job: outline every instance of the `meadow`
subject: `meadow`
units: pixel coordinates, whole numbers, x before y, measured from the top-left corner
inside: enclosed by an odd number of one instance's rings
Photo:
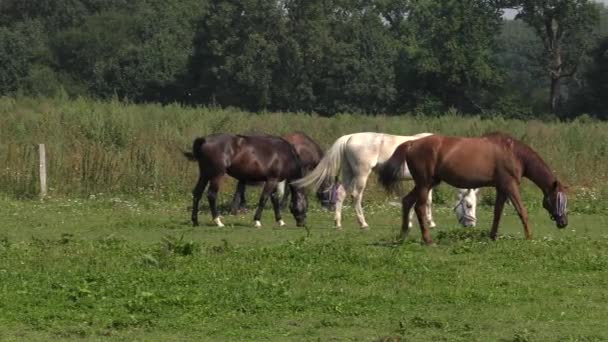
[[[332,118],[301,114],[264,113],[254,114],[228,109],[147,105],[60,99],[0,98],[0,340],[181,340],[526,341],[608,341],[608,272],[607,192],[608,124],[584,118],[573,122],[542,122],[459,116],[457,112],[433,117],[410,115],[397,117],[345,114]],[[187,149],[195,136],[218,132],[263,132],[279,134],[296,130],[305,131],[327,148],[338,136],[357,131],[382,131],[406,135],[426,131],[462,135],[476,135],[501,129],[531,144],[571,187],[569,227],[559,231],[541,208],[541,193],[527,182],[523,184],[524,203],[529,210],[533,241],[524,241],[521,226],[511,206],[506,208],[498,241],[488,241],[487,234],[491,218],[492,191],[483,191],[478,210],[478,228],[460,229],[450,209],[454,202],[452,190],[443,186],[435,193],[438,228],[432,231],[437,248],[420,246],[420,232],[415,226],[405,244],[394,243],[400,224],[400,209],[386,203],[393,199],[372,183],[363,203],[372,230],[358,230],[351,207],[344,209],[344,231],[334,231],[332,215],[314,204],[309,214],[307,229],[298,229],[286,213],[287,228],[273,226],[271,210],[265,210],[262,229],[252,229],[252,211],[238,216],[225,215],[226,228],[211,227],[206,204],[201,215],[202,227],[192,228],[189,222],[190,191],[197,176],[195,165],[183,159],[179,149]],[[45,201],[37,201],[37,143],[44,142],[48,148],[50,196]],[[234,183],[226,180],[219,203],[227,204]],[[259,191],[249,190],[250,204]]]

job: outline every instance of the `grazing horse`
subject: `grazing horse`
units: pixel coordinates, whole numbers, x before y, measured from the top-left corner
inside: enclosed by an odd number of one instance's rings
[[[301,132],[293,132],[281,137],[293,146],[301,161],[304,176],[314,169],[323,157],[323,151],[319,145],[307,135]],[[246,183],[243,181],[239,181],[234,194],[231,209],[232,214],[236,214],[238,210],[245,207],[245,191]],[[323,206],[329,209],[331,205],[330,191],[319,188],[316,193],[317,198]],[[289,196],[289,192],[285,192],[285,181],[278,183],[277,193],[281,199],[281,208],[285,207]]]
[[[364,133],[357,133],[343,136],[337,139],[314,170],[301,179],[291,183],[298,187],[311,187],[318,190],[326,181],[333,182],[341,170],[342,185],[338,186],[335,210],[335,222],[336,228],[341,229],[341,217],[342,205],[345,199],[347,191],[351,194],[355,203],[356,216],[362,229],[369,228],[362,210],[362,197],[368,178],[372,171],[387,160],[391,155],[397,146],[407,141],[413,140],[432,135],[428,132],[412,136],[399,136],[380,133],[368,132]],[[467,216],[458,220],[471,226],[469,220],[475,217],[475,211],[467,210]],[[433,228],[435,226],[429,206],[425,217]],[[400,175],[400,179],[412,179],[406,168]],[[470,192],[466,195],[472,197],[475,202],[475,192]]]
[[[543,205],[559,228],[567,227],[567,199],[564,187],[537,153],[524,143],[502,133],[491,133],[477,138],[452,137],[435,135],[401,144],[387,161],[379,170],[379,181],[385,188],[390,189],[396,185],[405,161],[415,182],[415,188],[402,198],[402,222],[401,240],[408,234],[409,220],[408,214],[414,205],[425,244],[433,244],[423,218],[430,190],[442,181],[456,187],[468,188],[489,187],[496,187],[496,197],[493,222],[489,237],[496,239],[501,214],[506,200],[509,199],[514,206],[522,222],[526,239],[532,239],[528,224],[527,213],[520,198],[519,187],[522,177],[528,178],[543,191]]]
[[[214,223],[221,227],[223,226],[216,205],[216,200],[221,178],[226,174],[246,183],[266,182],[263,189],[254,217],[255,227],[261,227],[261,214],[268,197],[270,196],[274,211],[276,220],[281,227],[285,224],[281,218],[279,199],[277,195],[277,183],[284,180],[290,181],[300,178],[302,174],[302,166],[299,158],[293,147],[286,141],[278,137],[268,136],[252,136],[221,134],[216,134],[205,137],[196,138],[193,143],[192,152],[183,152],[188,159],[199,162],[199,179],[193,190],[192,224],[198,226],[198,212],[199,202],[206,185],[210,183],[207,195]],[[290,185],[292,196],[290,210],[296,220],[297,226],[303,226],[305,222],[307,202],[304,192]]]

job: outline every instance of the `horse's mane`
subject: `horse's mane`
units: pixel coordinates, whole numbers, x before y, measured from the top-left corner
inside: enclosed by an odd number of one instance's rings
[[[482,137],[489,138],[494,141],[499,143],[504,146],[507,147],[511,145],[516,156],[525,163],[526,167],[531,168],[536,168],[540,167],[545,169],[550,170],[547,164],[538,153],[525,143],[519,140],[514,138],[510,135],[499,131],[495,131],[483,135]]]

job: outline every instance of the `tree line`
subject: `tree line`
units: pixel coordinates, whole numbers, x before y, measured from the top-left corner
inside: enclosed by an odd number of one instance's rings
[[[602,5],[585,0],[174,0],[2,0],[0,4],[0,95],[18,94],[52,96],[61,92],[71,96],[102,98],[116,97],[137,102],[177,102],[186,104],[232,106],[258,111],[262,110],[315,112],[327,115],[343,112],[436,114],[452,109],[466,114],[501,115],[524,118],[551,115],[570,117],[585,113],[602,118],[608,118],[608,10]],[[505,19],[503,13],[508,8],[518,10],[514,20]]]

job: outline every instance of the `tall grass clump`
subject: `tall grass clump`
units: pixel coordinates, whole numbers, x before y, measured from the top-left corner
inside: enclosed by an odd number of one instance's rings
[[[448,135],[475,136],[492,131],[504,131],[531,145],[566,182],[587,191],[605,192],[605,184],[608,179],[608,124],[591,120],[577,120],[570,122],[543,122],[534,120],[526,121],[499,117],[485,118],[459,115],[453,112],[438,116],[427,117],[416,115],[388,116],[369,116],[350,114],[340,114],[330,118],[306,114],[284,113],[248,113],[240,110],[203,107],[194,108],[177,105],[131,104],[115,100],[103,102],[85,99],[68,100],[64,98],[18,98],[2,97],[0,101],[0,192],[19,198],[33,197],[37,192],[37,143],[45,143],[47,147],[50,192],[52,196],[88,196],[94,194],[137,194],[145,192],[161,196],[184,195],[189,192],[196,178],[196,166],[183,158],[180,149],[189,149],[193,137],[215,133],[269,133],[278,135],[294,131],[304,131],[327,149],[340,135],[365,131],[376,131],[402,135],[410,135],[422,132],[434,132]],[[435,198],[440,202],[447,202],[451,192],[439,187]],[[370,197],[385,196],[376,185],[371,177]],[[537,191],[525,184],[524,195]],[[227,191],[232,188],[226,185],[222,190]]]

